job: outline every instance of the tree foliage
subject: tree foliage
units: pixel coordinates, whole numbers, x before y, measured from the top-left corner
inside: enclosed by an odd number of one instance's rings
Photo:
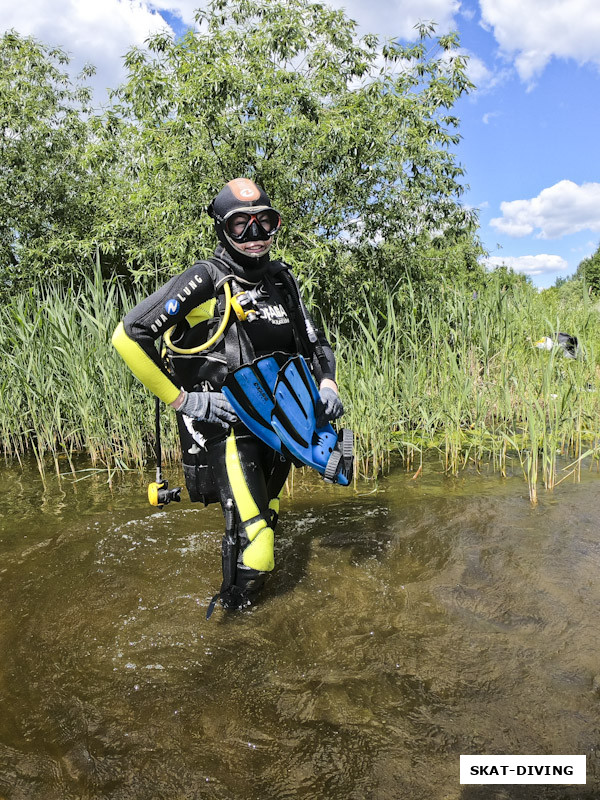
[[[342,12],[303,0],[264,2],[260,0],[215,0],[196,17],[201,29],[176,40],[165,34],[152,37],[146,49],[133,48],[127,55],[128,80],[115,92],[115,106],[99,124],[96,156],[103,172],[112,176],[104,188],[104,215],[96,235],[105,253],[120,254],[137,276],[163,268],[177,269],[199,255],[207,255],[214,245],[209,221],[202,211],[223,183],[238,175],[252,178],[265,187],[286,221],[279,239],[280,252],[297,267],[320,296],[325,284],[340,287],[339,252],[398,242],[405,248],[423,243],[428,247],[469,232],[474,220],[460,204],[462,170],[450,148],[458,142],[458,119],[450,112],[458,97],[471,88],[454,35],[434,39],[430,28],[421,28],[419,42],[407,48],[392,41],[382,46],[374,36],[357,37],[354,24]]]
[[[90,200],[90,176],[85,165],[85,155],[88,139],[88,127],[85,115],[90,99],[89,89],[73,83],[65,69],[69,60],[62,50],[50,47],[10,30],[0,40],[0,283],[12,285],[23,278],[28,280],[41,273],[53,275],[74,269],[82,254],[82,245],[93,222]]]
[[[595,252],[589,257],[581,261],[575,274],[575,278],[582,279],[590,290],[596,294],[600,294],[600,245]]]
[[[211,252],[216,241],[205,208],[224,183],[237,176],[251,177],[266,188],[285,219],[275,253],[290,262],[301,275],[310,296],[339,316],[348,303],[358,304],[365,293],[377,301],[385,283],[392,285],[407,274],[429,290],[444,276],[477,280],[475,216],[461,205],[463,170],[452,150],[460,138],[453,106],[471,87],[455,35],[435,37],[432,26],[420,27],[418,41],[410,46],[359,35],[345,14],[309,0],[213,0],[197,15],[198,29],[177,40],[166,32],[152,37],[145,48],[132,48],[126,55],[127,79],[113,91],[110,108],[91,115],[88,89],[68,79],[66,54],[11,32],[1,42],[0,108],[1,188],[0,269],[10,286],[39,274],[69,275],[75,268],[91,270],[97,254],[106,275],[115,271],[139,280],[151,275],[161,280]]]

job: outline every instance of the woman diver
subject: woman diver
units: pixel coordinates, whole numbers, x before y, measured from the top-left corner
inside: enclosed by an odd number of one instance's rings
[[[274,565],[274,532],[279,510],[279,498],[293,459],[288,448],[268,445],[252,431],[248,416],[243,423],[222,390],[229,377],[244,366],[260,362],[261,357],[277,357],[276,364],[302,354],[318,384],[316,412],[320,426],[344,414],[335,379],[335,361],[331,347],[322,333],[316,330],[300,296],[297,284],[285,263],[270,260],[269,252],[282,220],[264,190],[248,179],[238,178],[228,182],[208,207],[219,242],[212,258],[195,264],[138,304],[117,327],[112,342],[137,378],[152,392],[176,410],[186,482],[191,501],[220,502],[224,512],[226,532],[223,541],[223,583],[209,610],[209,615],[217,597],[225,608],[238,608],[251,604]],[[165,346],[159,354],[154,342],[162,336]]]

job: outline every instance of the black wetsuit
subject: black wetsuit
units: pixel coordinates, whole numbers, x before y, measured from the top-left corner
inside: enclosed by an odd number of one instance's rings
[[[174,402],[182,388],[188,391],[219,391],[228,372],[256,357],[278,351],[305,354],[318,382],[325,378],[335,380],[335,362],[331,348],[322,334],[318,334],[317,348],[309,342],[295,282],[282,262],[271,261],[259,280],[240,267],[220,244],[213,259],[196,264],[145,299],[130,312],[115,332],[113,342],[136,376],[152,391],[167,403]],[[228,429],[219,425],[191,420],[177,413],[187,488],[193,501],[219,501],[225,511],[228,501],[233,500],[237,527],[235,552],[224,553],[224,581],[222,592],[225,604],[239,605],[262,584],[265,574],[273,569],[273,530],[279,510],[279,496],[290,468],[290,462],[258,439],[240,422]],[[260,290],[253,306],[256,313],[253,321],[240,321],[232,314],[224,333],[210,348],[193,356],[169,351],[165,361],[157,351],[155,342],[165,331],[172,329],[171,344],[186,350],[206,342],[218,330],[225,307],[223,284],[227,279],[233,294],[258,286]],[[233,556],[236,560],[236,569],[225,561]]]

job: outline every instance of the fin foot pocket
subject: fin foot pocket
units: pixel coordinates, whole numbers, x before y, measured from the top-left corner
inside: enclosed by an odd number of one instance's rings
[[[349,429],[344,428],[339,432],[337,443],[326,465],[323,475],[325,481],[333,483],[335,482],[344,485],[348,485],[352,479],[353,475],[353,443],[354,439],[353,432]]]
[[[323,476],[325,481],[332,484],[336,478],[342,458],[342,453],[338,450],[334,450],[331,454],[324,471]]]

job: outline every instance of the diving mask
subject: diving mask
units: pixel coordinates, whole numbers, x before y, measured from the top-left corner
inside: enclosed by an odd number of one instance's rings
[[[234,243],[241,243],[252,241],[260,241],[269,239],[276,234],[281,225],[281,215],[274,208],[265,208],[249,210],[232,210],[223,221],[223,227],[226,234]]]

